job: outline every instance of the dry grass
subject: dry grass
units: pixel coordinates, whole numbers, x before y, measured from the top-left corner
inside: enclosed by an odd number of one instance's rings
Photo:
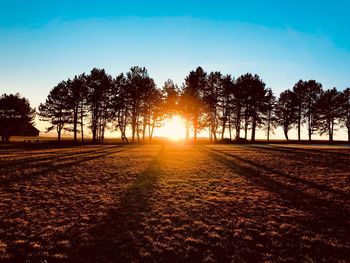
[[[169,145],[118,146],[95,146],[37,149],[0,148],[0,257],[1,261],[56,262],[139,262],[143,261],[236,262],[268,261],[349,262],[350,251],[350,147],[258,145],[237,146],[217,145]]]

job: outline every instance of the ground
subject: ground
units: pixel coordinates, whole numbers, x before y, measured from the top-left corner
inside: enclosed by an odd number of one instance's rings
[[[258,262],[265,261],[350,262],[350,147],[344,146],[260,145],[189,145],[170,143],[159,145],[104,145],[77,147],[32,147],[26,148],[0,147],[0,261],[53,262],[146,262],[150,261],[171,262]]]

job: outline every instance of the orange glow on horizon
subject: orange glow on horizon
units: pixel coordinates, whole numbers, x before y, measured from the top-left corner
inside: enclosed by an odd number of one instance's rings
[[[185,139],[185,132],[186,132],[184,119],[180,116],[175,114],[172,118],[165,120],[164,126],[161,127],[157,133],[158,136],[165,137],[173,141],[178,141],[184,139]]]

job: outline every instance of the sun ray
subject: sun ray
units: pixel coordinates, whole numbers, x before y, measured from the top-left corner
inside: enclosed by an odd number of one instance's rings
[[[170,118],[166,120],[164,125],[160,130],[160,136],[168,138],[170,140],[174,141],[178,141],[185,138],[185,124],[184,120],[181,116],[177,115],[175,115]]]

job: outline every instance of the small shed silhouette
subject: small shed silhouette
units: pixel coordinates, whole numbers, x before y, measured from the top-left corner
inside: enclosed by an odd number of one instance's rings
[[[14,136],[34,137],[38,137],[40,132],[40,131],[31,124],[27,124],[19,128],[17,132],[15,132]]]
[[[25,124],[20,126],[14,127],[13,126],[10,133],[7,137],[5,133],[4,135],[0,129],[0,132],[1,141],[8,141],[10,137],[14,136],[29,137],[38,137],[40,132],[40,131],[31,124]],[[25,140],[26,142],[26,139]]]

